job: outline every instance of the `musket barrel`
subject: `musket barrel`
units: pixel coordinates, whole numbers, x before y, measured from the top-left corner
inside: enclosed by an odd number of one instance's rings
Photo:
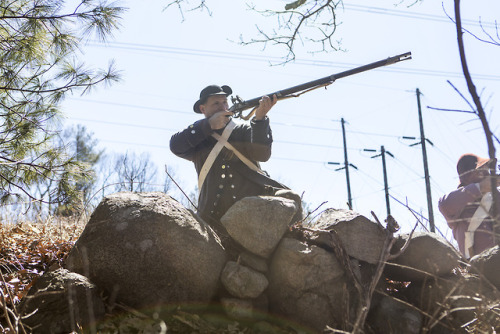
[[[411,59],[411,51],[406,53],[402,54],[378,61],[352,69],[308,82],[295,86],[271,93],[266,95],[271,97],[276,94],[278,100],[282,99],[291,95],[311,88],[333,83],[335,80],[366,71],[380,67],[393,64],[405,60]],[[240,117],[241,111],[258,106],[261,97],[256,98],[239,102],[232,106],[230,110],[236,113],[236,117]]]
[[[366,71],[380,67],[393,64],[400,61],[404,60],[411,59],[411,51],[403,54],[392,57],[365,65],[330,76],[338,79]]]

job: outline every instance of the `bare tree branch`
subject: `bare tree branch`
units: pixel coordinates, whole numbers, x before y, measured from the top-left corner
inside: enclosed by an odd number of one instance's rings
[[[475,112],[474,111],[462,110],[457,109],[439,108],[435,107],[427,106],[428,109],[442,111],[459,112],[466,113],[470,113],[475,114]]]
[[[500,46],[500,36],[498,24],[496,20],[495,21],[495,27],[496,37],[492,36],[486,29],[483,24],[480,17],[479,19],[479,24],[483,33],[489,38],[487,39],[480,37],[469,30],[465,28],[462,27],[462,31],[466,32],[473,37],[478,40],[485,43],[497,46]],[[447,17],[456,25],[457,23],[456,19],[452,18],[447,12],[444,7],[444,3],[443,1],[442,6],[443,10]]]
[[[262,38],[253,38],[248,41],[241,39],[240,45],[263,44],[265,48],[268,43],[275,45],[284,47],[287,51],[284,62],[286,63],[295,59],[295,45],[297,41],[310,42],[315,45],[319,44],[321,46],[316,52],[336,51],[340,50],[340,43],[333,39],[337,26],[337,20],[336,11],[338,6],[342,4],[342,0],[335,1],[331,0],[316,0],[312,1],[299,1],[286,5],[284,11],[270,10],[258,10],[253,6],[249,6],[250,9],[266,17],[276,18],[278,24],[277,29],[273,29],[272,32],[265,32],[261,27],[256,26],[258,33]]]
[[[460,0],[454,0],[455,16],[456,28],[459,51],[462,68],[469,92],[476,108],[475,108],[484,130],[488,148],[488,151],[490,159],[496,159],[496,152],[493,140],[493,135],[491,131],[480,99],[477,93],[476,88],[472,80],[467,63],[463,38],[463,30],[461,22],[460,5]],[[496,174],[496,166],[490,166],[490,173],[493,177],[491,179],[491,186],[493,202],[490,214],[495,223],[494,229],[495,233],[494,234],[498,244],[499,239],[496,237],[500,232],[500,223],[499,208],[497,207],[498,199],[500,195],[497,189],[497,182],[495,178]]]

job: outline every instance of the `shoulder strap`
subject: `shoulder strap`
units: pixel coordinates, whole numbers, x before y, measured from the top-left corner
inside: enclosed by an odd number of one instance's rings
[[[492,196],[491,192],[485,194],[482,198],[480,203],[478,207],[471,218],[467,231],[465,233],[465,254],[467,258],[475,255],[473,250],[474,242],[474,234],[486,217],[487,218],[489,215],[489,211],[492,205]]]
[[[223,132],[221,136],[216,135],[220,137],[216,139],[219,141],[216,144],[212,149],[204,163],[200,171],[198,179],[198,189],[200,193],[203,185],[207,175],[213,164],[218,155],[224,146],[224,144],[227,140],[234,129],[236,124],[231,120],[227,125]]]
[[[259,167],[246,157],[227,141],[230,135],[234,129],[237,124],[231,120],[226,127],[221,135],[214,133],[212,135],[217,141],[216,145],[213,148],[202,167],[199,174],[198,183],[198,188],[200,193],[207,175],[213,164],[216,158],[222,149],[223,146],[230,150],[244,163],[251,169],[263,175],[267,174],[259,168]]]
[[[247,158],[240,152],[231,144],[229,142],[225,141],[223,145],[228,149],[232,151],[237,157],[251,169],[261,174],[265,175],[265,173],[255,164],[250,160]],[[211,135],[219,140],[220,137],[221,139],[221,136],[215,133]]]

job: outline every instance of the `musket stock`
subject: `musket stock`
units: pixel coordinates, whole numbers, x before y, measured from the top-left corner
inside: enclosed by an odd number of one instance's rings
[[[268,94],[264,94],[271,97],[275,94],[278,100],[279,100],[291,97],[296,97],[311,90],[322,87],[325,87],[331,84],[338,79],[380,67],[393,64],[405,60],[411,59],[411,52],[406,53],[391,57],[339,73],[330,75],[326,77],[318,79],[305,83]],[[253,115],[253,111],[246,116],[242,116],[242,111],[259,106],[260,97],[248,100],[243,100],[238,96],[236,96],[231,98],[233,104],[229,110],[235,113],[233,117],[240,118],[247,120]]]

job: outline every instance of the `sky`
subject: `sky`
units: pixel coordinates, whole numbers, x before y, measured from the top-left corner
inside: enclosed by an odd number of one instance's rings
[[[180,11],[174,7],[165,10],[166,1],[120,1],[128,9],[123,17],[121,29],[105,44],[91,40],[82,46],[82,58],[91,66],[105,67],[113,58],[121,72],[122,82],[93,90],[90,95],[71,95],[62,104],[66,126],[82,124],[92,133],[106,153],[148,153],[162,179],[165,164],[173,169],[176,180],[186,193],[192,192],[197,182],[193,164],[173,155],[169,149],[170,137],[201,117],[191,110],[202,89],[209,84],[228,85],[243,99],[250,99],[410,51],[413,59],[338,80],[326,89],[319,89],[296,98],[279,101],[269,114],[274,138],[272,158],[262,166],[271,176],[300,194],[311,209],[319,208],[316,214],[327,208],[347,209],[346,173],[333,163],[345,164],[341,120],[345,120],[345,132],[348,161],[357,168],[349,168],[353,209],[372,220],[372,210],[382,222],[387,215],[382,164],[380,153],[383,145],[386,152],[386,169],[389,188],[391,213],[400,224],[403,232],[408,232],[419,222],[427,225],[428,211],[421,145],[416,89],[419,89],[431,184],[434,219],[438,233],[451,240],[451,233],[438,209],[438,198],[457,187],[456,162],[461,154],[471,152],[487,157],[486,138],[477,117],[470,113],[446,111],[436,109],[471,110],[466,101],[470,99],[460,65],[455,26],[448,16],[453,16],[453,1],[354,0],[337,9],[338,26],[335,37],[342,51],[318,53],[318,45],[297,41],[296,60],[283,64],[287,51],[278,45],[241,45],[237,42],[258,37],[256,26],[271,29],[276,26],[276,21],[249,10],[244,1],[206,1],[210,11]],[[500,102],[500,47],[480,41],[465,33],[466,56],[470,70],[488,116],[491,129],[500,137],[500,121],[495,108]],[[460,5],[465,28],[484,38],[483,28],[495,37],[495,22],[500,12],[500,2],[493,0],[466,0]],[[282,9],[288,1],[253,1],[257,9]],[[172,195],[181,201],[182,193],[173,190]]]

